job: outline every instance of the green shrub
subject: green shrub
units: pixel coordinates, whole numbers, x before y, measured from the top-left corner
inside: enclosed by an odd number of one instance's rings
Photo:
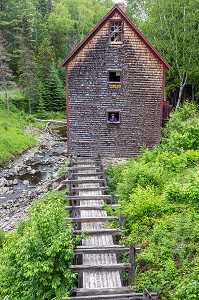
[[[74,243],[72,236],[73,229],[71,225],[63,220],[67,215],[64,209],[65,203],[65,192],[53,192],[34,202],[29,211],[29,216],[27,220],[21,223],[15,232],[8,233],[4,239],[3,246],[0,256],[1,263],[0,268],[0,298],[8,297],[8,299],[19,300],[30,300],[41,299],[46,300],[59,299],[68,293],[74,283],[75,275],[71,273],[70,269],[71,261],[74,255],[73,251]]]
[[[159,293],[159,299],[166,300],[198,299],[198,269],[199,255],[198,246],[199,240],[198,236],[199,228],[199,168],[199,110],[196,105],[186,103],[177,113],[173,113],[163,134],[161,144],[157,146],[151,151],[145,149],[142,154],[114,167],[110,166],[106,173],[111,178],[110,187],[112,191],[119,195],[121,206],[120,212],[128,217],[122,232],[121,242],[127,246],[133,244],[143,248],[137,257],[136,282],[137,291],[141,291],[145,288]]]
[[[3,241],[5,238],[5,233],[1,228],[0,231],[0,249],[2,247]]]

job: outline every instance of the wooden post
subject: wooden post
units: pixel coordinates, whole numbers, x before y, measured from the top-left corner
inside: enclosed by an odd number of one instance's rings
[[[114,193],[111,193],[111,204],[115,204],[116,203],[115,198],[115,197]]]
[[[120,214],[119,217],[119,224],[121,228],[124,228],[126,217],[122,214]]]
[[[71,184],[68,185],[69,196],[73,195],[71,193]],[[72,175],[70,171],[68,173],[68,177],[69,179]],[[71,204],[73,205],[73,200]]]
[[[82,288],[83,286],[83,271],[80,271],[78,274],[78,288]]]
[[[131,264],[131,268],[128,273],[128,284],[131,285],[134,283],[135,279],[135,256],[136,250],[134,246],[132,245],[130,245],[129,250],[129,263]]]

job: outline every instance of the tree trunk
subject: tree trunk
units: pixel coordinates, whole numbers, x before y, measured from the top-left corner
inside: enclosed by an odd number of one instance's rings
[[[181,81],[181,85],[179,91],[178,99],[177,104],[175,110],[176,111],[177,111],[181,101],[183,91],[186,84],[187,79],[187,75],[185,75],[185,76]]]

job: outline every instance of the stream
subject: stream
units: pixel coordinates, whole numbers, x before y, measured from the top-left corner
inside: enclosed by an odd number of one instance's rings
[[[27,216],[27,211],[33,199],[37,199],[46,193],[57,188],[60,184],[60,179],[57,174],[58,170],[66,161],[66,126],[52,126],[48,132],[41,130],[39,134],[38,139],[40,144],[37,146],[28,150],[18,157],[11,160],[1,167],[0,168],[0,228],[6,231],[10,231],[14,229],[20,221]]]

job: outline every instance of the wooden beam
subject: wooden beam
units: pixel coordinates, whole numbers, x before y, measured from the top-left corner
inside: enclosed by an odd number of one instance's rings
[[[101,164],[101,161],[99,160],[88,160],[90,161],[83,160],[79,160],[77,161],[72,161],[72,164],[75,165],[89,165],[87,166],[97,165]]]
[[[118,220],[118,217],[116,216],[108,216],[106,217],[84,217],[66,218],[65,221],[69,221],[77,223],[83,223],[98,222],[102,222],[113,221]]]
[[[128,287],[112,288],[99,288],[93,289],[79,288],[75,288],[73,292],[73,294],[75,294],[77,296],[101,295],[112,294],[126,294],[131,293],[136,291],[136,288],[131,286],[126,286]]]
[[[130,300],[143,300],[156,299],[157,297],[157,293],[150,293],[150,298],[146,299],[145,297],[144,299],[144,294],[142,293],[129,293],[127,294],[116,294],[96,295],[82,296],[70,297],[66,298],[62,298],[62,300],[98,300],[110,300],[114,299],[125,300],[129,299]]]
[[[66,199],[70,200],[74,200],[75,202],[75,200],[79,201],[83,200],[81,201],[90,200],[110,200],[112,199],[112,195],[94,195],[82,196],[77,195],[73,196],[66,196]],[[116,194],[115,196],[116,200],[118,197]]]
[[[91,183],[105,183],[105,180],[103,179],[66,179],[68,180],[64,180],[63,179],[62,184],[76,184]]]
[[[121,234],[121,233],[120,229],[100,229],[96,230],[74,230],[73,233],[74,236],[84,233],[87,235],[91,236],[92,235],[117,235]]]
[[[74,206],[66,206],[65,209],[69,211],[78,210],[100,210],[105,209],[104,205],[88,206],[84,205],[82,206],[78,206],[72,205]],[[120,207],[122,205],[118,204],[111,204],[113,205],[108,205],[108,207],[110,207],[112,209],[116,209]]]
[[[83,172],[79,173],[81,172],[77,173],[79,172],[74,172],[73,171],[72,176],[78,177],[79,175],[80,177],[83,176],[87,177],[94,176],[103,176],[104,178],[104,174],[101,172],[95,172],[89,173]]]
[[[108,187],[103,187],[103,186],[101,187],[71,187],[71,190],[74,191],[96,191],[94,190],[101,191],[107,191],[108,189]]]
[[[127,253],[129,252],[129,248],[125,248],[124,246],[118,245],[111,245],[109,246],[93,247],[82,246],[78,246],[74,249],[74,253],[77,255],[82,254],[91,254],[108,253],[118,253],[116,254],[123,253]]]
[[[91,265],[71,265],[71,270],[75,272],[79,272],[84,271],[82,272],[91,271],[110,271],[123,270],[127,270],[131,268],[131,264],[129,263],[120,263],[116,264],[109,264]]]
[[[97,166],[78,166],[80,167],[76,166],[78,167],[67,167],[63,170],[69,171],[73,171],[86,170],[92,170],[101,171],[101,168]]]

